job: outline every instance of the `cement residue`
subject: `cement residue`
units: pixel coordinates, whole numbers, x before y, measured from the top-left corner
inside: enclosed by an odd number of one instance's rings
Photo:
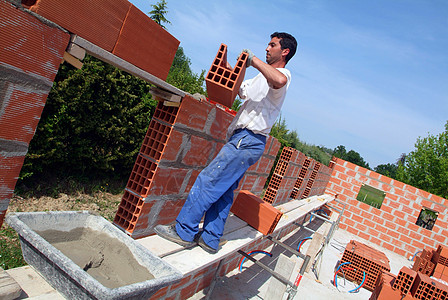
[[[38,234],[69,258],[80,267],[106,287],[111,288],[115,288],[155,278],[148,270],[137,262],[131,252],[122,242],[103,233],[87,228],[77,228],[67,232],[54,230],[50,230],[38,232]]]

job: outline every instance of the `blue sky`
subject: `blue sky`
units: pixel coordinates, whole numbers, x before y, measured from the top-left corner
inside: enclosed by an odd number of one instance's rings
[[[191,62],[193,71],[199,74],[202,69],[208,71],[221,43],[228,45],[228,61],[233,66],[240,51],[245,48],[251,49],[258,58],[264,59],[266,46],[272,32],[285,31],[295,36],[299,44],[297,54],[286,66],[292,71],[292,80],[282,112],[289,130],[296,130],[301,141],[334,149],[338,144],[357,151],[372,168],[379,164],[394,163],[401,154],[412,151],[417,138],[441,133],[448,118],[448,0],[378,0],[374,1],[342,0],[337,1],[301,0],[254,1],[167,0],[170,24],[166,25],[168,31],[179,40]],[[157,1],[131,0],[131,2],[147,14]],[[245,78],[250,78],[258,74],[254,68],[248,68]]]

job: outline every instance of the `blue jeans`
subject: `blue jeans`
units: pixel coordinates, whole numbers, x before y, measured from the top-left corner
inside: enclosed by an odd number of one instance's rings
[[[220,239],[223,234],[225,223],[233,203],[234,190],[238,187],[239,182],[249,167],[259,160],[264,151],[266,141],[266,137],[246,129],[238,129],[229,140],[210,164],[200,173],[191,189],[186,201],[179,214],[176,220],[176,228],[177,232],[182,239],[186,241],[193,241],[194,237],[198,232],[198,226],[205,213],[202,237],[205,243],[214,249],[218,249]]]

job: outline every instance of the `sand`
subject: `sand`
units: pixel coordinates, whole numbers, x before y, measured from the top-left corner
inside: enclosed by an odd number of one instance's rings
[[[103,233],[87,228],[77,228],[68,232],[64,231],[50,230],[37,232],[39,235],[60,251],[90,275],[106,287],[111,288],[115,288],[155,278],[147,269],[138,263],[128,248],[122,242]]]

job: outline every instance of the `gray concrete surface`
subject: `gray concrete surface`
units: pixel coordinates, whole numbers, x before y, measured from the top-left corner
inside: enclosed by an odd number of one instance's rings
[[[317,280],[315,274],[307,273],[301,280],[295,299],[305,300],[366,299],[370,298],[371,292],[363,288],[357,293],[349,293],[348,291],[356,287],[355,283],[348,281],[344,281],[343,277],[338,279],[338,290],[333,284],[334,269],[337,263],[342,257],[346,245],[352,239],[373,247],[378,250],[382,251],[388,258],[390,262],[391,272],[396,275],[403,266],[412,266],[412,262],[401,256],[388,250],[357,237],[344,230],[338,229],[335,233],[323,256],[319,280]],[[272,276],[260,267],[250,262],[245,261],[242,272],[237,269],[218,280],[209,298],[218,300],[231,299],[265,299],[267,289]],[[281,247],[275,246],[267,250],[274,254],[272,258],[263,254],[257,254],[253,257],[257,259],[274,270],[279,254],[283,253],[288,256],[293,256]],[[287,239],[285,242],[295,248],[304,236],[299,233]],[[190,300],[204,299],[206,296],[205,291],[195,294]],[[302,252],[306,251],[308,243],[304,243]],[[287,298],[286,292],[283,299]],[[298,272],[293,277],[295,278]]]

